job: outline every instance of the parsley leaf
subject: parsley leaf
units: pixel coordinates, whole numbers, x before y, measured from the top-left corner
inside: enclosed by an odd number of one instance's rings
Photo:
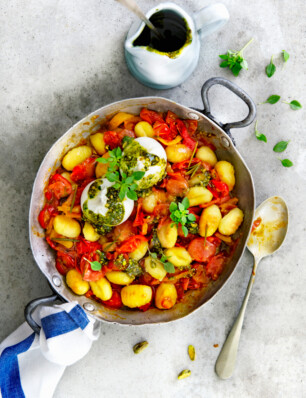
[[[265,135],[259,132],[257,128],[257,123],[258,123],[256,120],[255,127],[255,135],[258,140],[262,141],[267,142],[267,139]]]
[[[243,58],[243,51],[251,44],[254,39],[252,38],[241,50],[234,52],[230,50],[228,50],[226,54],[219,55],[219,57],[223,60],[220,64],[219,67],[224,68],[228,67],[232,72],[234,76],[238,76],[242,68],[243,69],[247,70],[248,69],[248,65],[247,61]]]
[[[273,151],[279,153],[284,151],[287,147],[289,143],[289,141],[281,141],[279,142],[273,147]]]
[[[274,75],[274,74],[276,70],[276,66],[273,63],[273,59],[274,55],[272,55],[270,62],[266,67],[266,73],[269,79],[270,78]]]

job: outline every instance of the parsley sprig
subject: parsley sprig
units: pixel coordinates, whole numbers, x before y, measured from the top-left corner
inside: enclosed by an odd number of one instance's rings
[[[171,202],[169,209],[171,213],[170,218],[175,222],[171,225],[177,225],[181,224],[182,230],[183,231],[185,238],[188,234],[188,230],[186,226],[188,224],[192,223],[197,220],[196,219],[195,215],[191,213],[190,214],[188,209],[190,205],[189,201],[187,197],[186,197],[181,201],[183,202],[179,203]]]
[[[224,60],[218,65],[223,68],[229,67],[229,68],[232,72],[234,76],[238,76],[241,69],[245,69],[246,70],[248,69],[248,65],[247,61],[243,58],[243,51],[253,42],[254,38],[253,38],[240,50],[235,52],[230,50],[228,50],[226,54],[219,55],[220,58]]]
[[[134,171],[129,177],[126,173],[119,171],[114,171],[112,172],[107,172],[105,176],[111,182],[116,182],[113,186],[114,188],[119,190],[119,196],[120,200],[124,200],[125,196],[132,200],[137,200],[138,197],[136,192],[138,185],[134,182],[140,180],[146,173],[142,171]]]
[[[105,164],[109,164],[108,169],[109,172],[112,172],[118,169],[119,167],[120,161],[122,157],[122,151],[120,147],[118,147],[108,152],[110,157],[106,158],[101,157],[96,159],[97,162]]]

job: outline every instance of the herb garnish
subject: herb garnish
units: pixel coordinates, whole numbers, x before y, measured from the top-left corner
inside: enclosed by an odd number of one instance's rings
[[[291,102],[281,101],[284,103],[289,104],[291,109],[294,110],[298,110],[302,108],[302,105],[296,100],[292,100]]]
[[[188,234],[188,230],[185,224],[189,224],[197,220],[194,214],[190,213],[189,213],[188,209],[190,205],[189,201],[187,197],[186,197],[181,201],[183,202],[179,203],[171,202],[169,209],[171,213],[170,218],[175,222],[171,225],[177,225],[181,224],[182,230],[184,234],[185,238]]]
[[[110,172],[106,173],[106,177],[110,182],[114,182],[116,183],[112,186],[116,189],[120,189],[119,196],[120,200],[124,200],[125,196],[132,200],[137,200],[138,197],[136,192],[135,192],[138,186],[135,182],[141,179],[146,173],[142,171],[137,171],[133,172],[131,176],[127,176],[127,174],[123,172],[113,171],[115,172]],[[121,180],[119,179],[121,175]]]
[[[61,242],[59,241],[75,242],[79,242],[79,240],[78,239],[66,238],[62,238],[58,237],[60,238],[51,238],[52,241],[57,241]]]
[[[109,164],[108,169],[109,173],[110,172],[117,170],[119,167],[120,161],[122,157],[122,151],[120,147],[118,147],[108,152],[110,157],[106,158],[101,157],[96,159],[97,162],[105,164]]]
[[[284,167],[292,167],[293,165],[293,163],[288,159],[280,159],[279,157],[279,159]]]
[[[276,70],[276,66],[273,63],[273,59],[274,55],[272,55],[270,62],[266,67],[266,73],[268,77],[269,78],[273,76]]]
[[[102,264],[101,263],[97,261],[92,261],[94,262],[90,262],[91,269],[94,271],[100,271],[102,267]]]
[[[259,105],[268,103],[270,104],[274,104],[278,102],[281,97],[278,95],[271,95],[266,101],[258,104]]]
[[[225,61],[221,62],[219,66],[223,68],[229,67],[229,68],[232,72],[234,76],[238,76],[241,69],[242,69],[248,70],[248,66],[247,62],[243,57],[243,51],[251,44],[254,39],[252,38],[241,50],[234,52],[230,50],[228,50],[226,54],[220,55],[218,56]]]
[[[273,151],[279,153],[284,151],[287,147],[289,143],[289,141],[281,141],[279,142],[273,147]]]
[[[175,268],[173,264],[167,260],[171,257],[164,255],[163,253],[160,259],[158,259],[157,253],[153,252],[150,252],[150,250],[149,250],[149,254],[153,262],[155,261],[153,260],[157,260],[159,261],[163,264],[164,268],[167,272],[168,273],[173,273],[175,272]]]
[[[282,50],[282,52],[284,63],[286,63],[288,61],[290,56],[288,52],[284,50]]]
[[[257,127],[258,121],[256,121],[255,124],[255,135],[258,140],[262,141],[267,142],[267,140],[266,136],[258,131]]]

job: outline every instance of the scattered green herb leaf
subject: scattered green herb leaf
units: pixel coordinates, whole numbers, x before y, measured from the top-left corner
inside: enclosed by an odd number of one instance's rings
[[[259,132],[257,128],[257,123],[258,123],[256,120],[255,127],[255,135],[258,140],[262,141],[267,142],[267,139],[265,135]]]
[[[174,223],[178,225],[181,224],[182,230],[184,234],[185,238],[188,234],[188,230],[186,226],[186,224],[193,223],[196,219],[196,218],[194,214],[190,213],[188,209],[190,205],[189,201],[187,197],[186,197],[181,201],[183,202],[179,203],[171,202],[170,206],[169,207],[171,213],[170,217],[174,222]]]
[[[293,165],[292,161],[291,161],[288,159],[279,159],[284,167],[292,167]]]
[[[288,52],[284,50],[282,50],[283,59],[285,63],[288,61],[290,56]]]
[[[273,147],[273,151],[279,153],[284,151],[287,147],[289,143],[289,141],[281,141],[279,142]]]
[[[116,170],[119,168],[119,164],[122,157],[122,151],[120,147],[118,147],[108,152],[110,157],[106,158],[101,157],[96,159],[97,162],[105,164],[109,164],[108,168],[108,172],[111,172]]]
[[[278,95],[271,95],[266,101],[258,104],[259,105],[269,103],[269,104],[273,104],[277,103],[280,99],[281,97]]]
[[[273,59],[274,55],[272,55],[270,62],[266,67],[266,73],[269,79],[270,78],[274,75],[274,74],[276,70],[276,66],[273,63]]]
[[[92,261],[94,262],[90,262],[91,268],[94,271],[100,271],[102,267],[101,263],[97,261]]]
[[[302,108],[302,106],[297,100],[293,100],[290,102],[283,101],[283,103],[289,104],[291,109],[294,110],[298,110]]]
[[[243,51],[251,44],[254,39],[253,38],[240,50],[235,52],[230,50],[228,50],[226,54],[219,55],[219,57],[223,60],[220,64],[219,66],[223,68],[229,67],[229,68],[232,72],[234,76],[238,76],[242,68],[243,69],[247,70],[248,66],[247,62],[243,57]]]

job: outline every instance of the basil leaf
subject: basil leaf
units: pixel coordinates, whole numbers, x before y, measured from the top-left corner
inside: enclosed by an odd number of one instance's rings
[[[155,259],[157,259],[157,253],[153,252],[150,252],[150,256]]]
[[[291,109],[296,110],[298,110],[302,108],[302,105],[296,100],[292,100],[294,101],[291,101],[289,105],[290,105]]]
[[[132,191],[130,190],[128,191],[127,192],[127,197],[132,200],[137,200],[137,196],[136,192],[132,190]]]
[[[109,159],[108,159],[101,157],[99,158],[97,158],[96,161],[100,163],[104,163],[105,164],[109,162]]]
[[[284,50],[282,50],[283,58],[284,62],[287,62],[290,56],[288,52]]]
[[[145,172],[141,171],[136,171],[135,173],[134,171],[132,175],[136,181],[140,180],[145,174]]]
[[[239,64],[235,64],[232,69],[232,74],[233,72],[234,76],[238,76],[240,71],[242,68],[243,67]]]
[[[228,61],[224,61],[222,62],[221,62],[219,66],[222,68],[226,68],[228,65]]]
[[[293,163],[288,159],[279,159],[284,167],[292,167],[293,165]]]
[[[227,54],[222,54],[224,55],[219,55],[220,58],[226,60],[228,59],[229,55]]]
[[[181,223],[184,224],[187,222],[187,217],[184,215],[182,215],[181,218]]]
[[[196,219],[196,218],[194,214],[190,213],[189,215],[188,213],[188,220],[192,222],[197,220]]]
[[[240,65],[243,69],[248,70],[248,64],[246,60],[244,58],[240,63]]]
[[[97,261],[92,261],[94,262],[90,262],[91,269],[94,271],[100,271],[102,267],[101,263],[100,263]]]
[[[167,272],[168,273],[173,273],[175,272],[175,268],[173,264],[170,262],[167,262],[163,263],[164,268]]]
[[[128,184],[132,184],[134,180],[135,179],[131,176],[130,176],[126,178],[125,183]]]
[[[178,203],[178,207],[180,211],[184,211],[185,209],[184,205],[182,203]]]
[[[106,177],[110,182],[114,182],[117,181],[119,176],[118,177],[118,173],[112,172],[113,173],[108,173],[107,172]]]
[[[267,142],[267,139],[265,135],[261,133],[260,133],[257,131],[255,131],[256,138],[261,141]]]
[[[287,147],[289,143],[289,141],[281,141],[279,142],[273,147],[273,151],[279,153],[284,151]]]
[[[177,204],[175,202],[171,202],[170,206],[169,207],[170,212],[172,213],[176,211],[177,209]]]
[[[278,95],[271,95],[264,103],[274,104],[278,102],[279,101],[281,97]]]
[[[269,65],[267,65],[266,69],[266,73],[269,78],[273,76],[276,70],[276,66],[273,63],[272,58],[271,61]]]

